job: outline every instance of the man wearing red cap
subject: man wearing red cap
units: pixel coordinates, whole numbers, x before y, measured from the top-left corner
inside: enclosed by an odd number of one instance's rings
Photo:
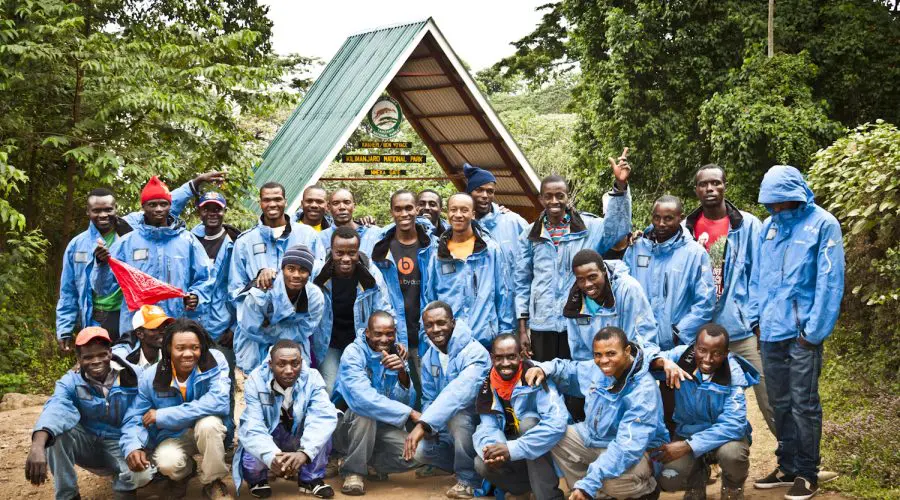
[[[134,267],[140,271],[186,292],[186,297],[164,300],[158,304],[168,316],[177,318],[186,315],[197,318],[197,307],[210,301],[213,283],[211,277],[209,260],[202,244],[186,230],[184,221],[170,215],[172,196],[164,183],[154,175],[141,192],[143,215],[133,231],[118,239],[108,250],[99,244],[95,255],[96,263],[92,275],[92,284],[95,291],[101,294],[111,293],[119,287],[108,264],[109,256]],[[124,309],[120,315],[120,330],[125,332],[132,321],[133,313]]]
[[[79,366],[57,381],[54,394],[46,405],[34,428],[31,447],[25,464],[26,478],[35,485],[43,484],[47,479],[48,468],[53,475],[56,500],[79,498],[75,465],[100,474],[113,476],[114,499],[137,499],[135,490],[149,482],[153,471],[132,472],[128,467],[119,444],[125,413],[137,396],[137,382],[142,369],[130,365],[110,352],[111,340],[106,330],[94,326],[83,329],[75,338],[75,351]]]

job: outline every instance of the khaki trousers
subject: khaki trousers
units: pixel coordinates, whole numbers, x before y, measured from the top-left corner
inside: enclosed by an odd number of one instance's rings
[[[229,476],[225,461],[225,452],[224,439],[226,428],[221,418],[217,416],[207,416],[197,421],[193,427],[177,438],[170,438],[163,441],[156,449],[154,453],[154,460],[160,473],[172,480],[178,481],[188,477],[194,470],[193,456],[199,454],[203,457],[199,469],[199,480],[204,485]]]

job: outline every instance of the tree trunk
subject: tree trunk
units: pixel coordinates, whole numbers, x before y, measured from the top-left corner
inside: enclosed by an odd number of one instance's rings
[[[775,0],[768,0],[768,28],[767,39],[768,45],[767,54],[768,58],[772,58],[774,55],[774,22]]]

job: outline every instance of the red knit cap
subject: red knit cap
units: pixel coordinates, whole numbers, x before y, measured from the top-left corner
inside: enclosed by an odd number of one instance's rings
[[[141,205],[151,200],[158,200],[163,199],[171,203],[172,199],[170,192],[166,184],[159,180],[158,176],[152,176],[141,192]]]

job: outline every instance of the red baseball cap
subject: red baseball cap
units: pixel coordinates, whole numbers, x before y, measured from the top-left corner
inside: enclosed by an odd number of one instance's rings
[[[97,338],[103,339],[109,343],[112,343],[108,332],[104,328],[97,326],[90,326],[81,330],[76,337],[75,342],[75,346],[82,346]]]

